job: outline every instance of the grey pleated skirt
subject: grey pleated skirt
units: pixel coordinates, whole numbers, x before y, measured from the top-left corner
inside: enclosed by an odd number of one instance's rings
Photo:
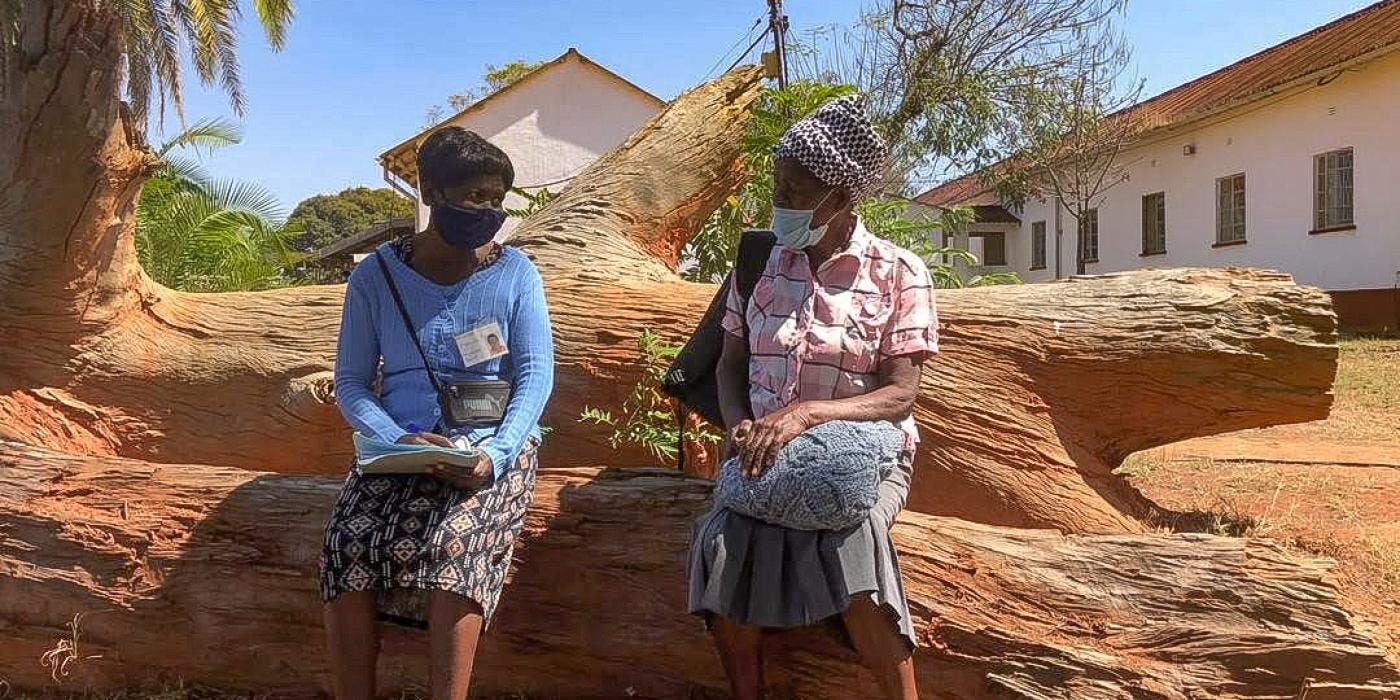
[[[916,643],[896,553],[889,532],[895,518],[906,502],[912,475],[912,454],[906,454],[899,467],[879,486],[879,498],[867,521],[840,531],[808,531],[785,528],[717,507],[695,522],[689,556],[689,612],[703,616],[719,615],[743,624],[771,628],[802,627],[824,622],[846,611],[853,595],[868,595],[893,618],[912,649]]]

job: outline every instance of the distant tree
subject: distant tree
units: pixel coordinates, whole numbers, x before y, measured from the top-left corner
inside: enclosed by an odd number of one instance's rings
[[[1042,130],[1047,107],[1074,101],[1073,92],[1100,94],[1118,75],[1117,68],[1127,62],[1129,50],[1117,25],[1128,0],[878,0],[869,5],[861,23],[853,27],[825,27],[798,38],[790,52],[792,70],[799,78],[850,84],[869,96],[872,114],[891,143],[894,156],[890,186],[922,189],[913,185],[984,168],[1016,154],[1027,130]]]
[[[1142,119],[1128,108],[1137,101],[1142,84],[1122,89],[1121,73],[1126,67],[1126,57],[1106,57],[1087,52],[1074,57],[1070,68],[1061,75],[1063,86],[1039,91],[1041,99],[1024,102],[1017,107],[1019,128],[1005,140],[1014,156],[989,172],[986,178],[1010,201],[1022,201],[1029,195],[1053,197],[1052,206],[1063,206],[1076,222],[1076,274],[1085,274],[1087,261],[1086,216],[1100,204],[1109,190],[1128,178],[1123,152],[1143,131]]]
[[[518,59],[502,65],[486,64],[481,84],[458,93],[453,93],[447,97],[447,102],[452,112],[459,112],[474,103],[518,81],[545,64],[542,62],[528,62]],[[427,108],[425,116],[428,125],[438,124],[448,113],[448,109],[436,103]]]
[[[334,194],[322,194],[309,197],[297,205],[289,218],[290,222],[299,224],[305,232],[290,242],[293,249],[302,252],[310,252],[382,221],[398,218],[412,218],[416,212],[414,203],[389,189],[359,186],[346,189]]]

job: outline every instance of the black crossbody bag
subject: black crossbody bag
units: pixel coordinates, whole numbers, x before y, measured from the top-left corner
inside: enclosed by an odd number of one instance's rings
[[[696,413],[712,425],[723,430],[724,423],[719,406],[716,371],[724,343],[723,319],[729,287],[732,278],[744,309],[776,243],[775,235],[769,230],[750,230],[742,235],[733,270],[725,279],[691,337],[679,352],[662,379],[661,387],[664,392],[679,401],[681,409],[677,417],[680,428],[680,462],[684,465],[685,423],[687,411]]]
[[[375,256],[399,313],[403,326],[419,353],[429,380],[437,396],[441,411],[441,423],[449,428],[465,428],[498,425],[503,419],[510,399],[512,383],[505,380],[451,380],[444,382],[438,379],[417,337],[412,321],[382,254],[376,251]]]

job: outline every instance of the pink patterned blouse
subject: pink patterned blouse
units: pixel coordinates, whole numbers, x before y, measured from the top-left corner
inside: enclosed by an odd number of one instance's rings
[[[756,419],[796,402],[845,398],[865,394],[878,388],[878,363],[885,358],[937,352],[936,317],[933,286],[924,262],[917,255],[871,235],[858,220],[848,247],[823,263],[813,276],[806,254],[775,245],[742,318],[738,292],[731,283],[722,327],[729,333],[743,339],[748,328],[750,401]],[[911,450],[918,441],[918,431],[911,416],[901,423]]]

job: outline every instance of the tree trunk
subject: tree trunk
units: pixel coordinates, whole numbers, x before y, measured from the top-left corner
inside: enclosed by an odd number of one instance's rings
[[[0,328],[7,337],[34,338],[26,348],[37,356],[35,360],[61,369],[76,357],[68,344],[104,330],[140,300],[134,293],[140,274],[133,241],[134,205],[142,182],[155,161],[134,129],[119,96],[123,47],[115,3],[28,1],[21,3],[20,38],[12,47],[0,42],[0,201]]]
[[[921,647],[915,658],[925,698],[1292,698],[1312,679],[1308,698],[1385,699],[1400,691],[1400,673],[1339,605],[1323,560],[1291,557],[1270,542],[1199,535],[1066,536],[1047,530],[1014,530],[907,512],[893,529]],[[0,461],[0,511],[10,514],[0,536],[0,666],[11,683],[26,688],[52,683],[39,657],[69,633],[63,627],[78,613],[78,658],[65,687],[117,688],[164,679],[301,695],[326,687],[326,673],[315,574],[321,528],[338,492],[338,478],[287,476],[197,465],[159,465],[116,458],[79,457],[12,445]],[[547,697],[720,697],[721,672],[698,620],[685,613],[684,561],[690,522],[708,506],[709,483],[657,470],[580,470],[543,470],[511,581],[478,663],[480,692],[535,692]],[[874,697],[876,691],[853,657],[823,632],[811,631],[774,636],[768,657],[779,697],[828,698]],[[393,632],[386,639],[383,677],[391,686],[422,679],[425,655],[420,634]]]

